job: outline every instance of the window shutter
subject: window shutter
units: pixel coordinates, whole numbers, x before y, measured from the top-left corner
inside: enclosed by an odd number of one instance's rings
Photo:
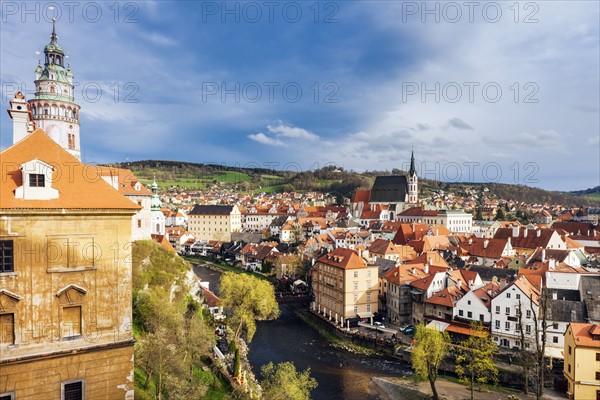
[[[69,383],[64,385],[64,395],[63,400],[83,400],[83,388],[82,381],[77,381],[79,382],[75,382]]]

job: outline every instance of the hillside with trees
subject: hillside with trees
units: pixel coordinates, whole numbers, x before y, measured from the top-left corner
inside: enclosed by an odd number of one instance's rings
[[[155,178],[161,188],[176,187],[190,190],[194,189],[203,190],[217,186],[250,193],[265,192],[303,192],[312,191],[327,192],[342,197],[351,197],[357,189],[369,189],[378,175],[402,174],[406,172],[396,169],[389,171],[367,171],[360,173],[333,166],[328,166],[315,170],[298,172],[256,167],[244,167],[174,161],[147,160],[113,164],[112,166],[131,169],[143,183],[148,184]],[[599,187],[578,192],[570,192],[548,191],[543,189],[521,185],[497,183],[453,183],[422,179],[420,183],[421,196],[426,197],[437,191],[442,190],[460,195],[473,188],[478,191],[487,187],[488,197],[532,204],[560,204],[573,207],[590,206],[599,206]]]
[[[157,399],[212,398],[224,398],[229,391],[227,386],[210,367],[212,366],[210,354],[213,343],[213,334],[199,304],[193,300],[185,283],[185,275],[190,268],[189,264],[174,253],[169,252],[156,243],[148,240],[135,242],[132,249],[133,313],[135,343],[135,398],[142,400]]]

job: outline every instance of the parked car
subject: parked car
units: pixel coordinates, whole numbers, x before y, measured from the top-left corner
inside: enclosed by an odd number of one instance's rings
[[[381,322],[374,322],[374,327],[375,325],[376,329],[381,328],[385,328],[384,324]]]
[[[408,325],[410,326],[407,326],[401,330],[402,332],[403,333],[407,335],[412,335],[415,333],[416,329],[413,325]]]

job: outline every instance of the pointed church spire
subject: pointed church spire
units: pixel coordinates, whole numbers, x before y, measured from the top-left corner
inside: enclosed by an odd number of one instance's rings
[[[409,176],[412,176],[416,174],[415,164],[414,159],[414,152],[415,151],[411,150],[411,160],[409,172]]]

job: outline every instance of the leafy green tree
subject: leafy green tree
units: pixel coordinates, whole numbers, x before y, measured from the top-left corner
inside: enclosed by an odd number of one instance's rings
[[[310,391],[314,390],[318,385],[315,379],[310,377],[310,367],[302,372],[298,372],[292,362],[284,362],[275,365],[271,362],[262,366],[261,371],[263,378],[261,384],[263,391],[263,398],[271,400],[306,400],[310,399]]]
[[[438,376],[438,370],[441,363],[448,353],[450,340],[447,332],[441,332],[434,328],[428,328],[423,325],[418,325],[415,335],[415,340],[416,344],[413,347],[411,359],[411,364],[417,375],[428,379],[432,390],[434,400],[440,399],[435,385],[435,382]]]
[[[235,335],[237,339],[241,334],[244,327],[246,330],[246,338],[250,342],[256,330],[256,320],[271,319],[277,318],[279,314],[279,307],[275,297],[274,288],[272,284],[267,281],[259,279],[253,276],[244,274],[237,274],[233,272],[225,272],[221,278],[220,288],[222,305],[233,312],[232,322],[238,325]]]
[[[135,344],[135,357],[136,365],[143,369],[147,376],[144,386],[146,389],[150,379],[154,380],[156,388],[156,398],[160,400],[164,398],[164,387],[165,377],[170,371],[179,370],[181,357],[174,343],[173,332],[163,327],[159,327],[155,332],[151,332],[141,339]]]
[[[204,398],[206,391],[206,384],[194,377],[194,373],[202,364],[201,360],[209,355],[212,346],[212,334],[202,316],[200,305],[188,294],[189,290],[185,285],[185,274],[191,266],[175,254],[164,249],[152,241],[134,242],[132,258],[134,288],[133,299],[134,333],[136,340],[135,349],[135,367],[144,372],[146,380],[140,383],[136,380],[136,398],[173,399],[189,399]],[[150,381],[156,390],[149,394]],[[175,286],[179,290],[172,290]]]
[[[456,366],[455,371],[470,390],[471,400],[474,398],[474,388],[476,384],[481,385],[491,382],[496,384],[498,380],[498,371],[493,361],[493,356],[497,351],[497,347],[488,333],[480,322],[471,322],[471,336],[456,347]]]

